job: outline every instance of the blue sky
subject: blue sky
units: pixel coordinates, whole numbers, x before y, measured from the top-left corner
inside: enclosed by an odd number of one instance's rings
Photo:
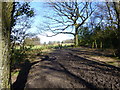
[[[30,2],[31,7],[34,8],[36,16],[35,14],[35,17],[31,18],[33,19],[32,22],[32,28],[28,31],[35,33],[33,32],[37,32],[38,34],[38,28],[36,27],[41,27],[39,26],[43,25],[43,22],[49,22],[49,20],[48,20],[43,16],[48,15],[52,15],[53,11],[53,10],[50,9],[45,3],[46,2]],[[73,39],[73,35],[64,34],[60,34],[52,37],[48,37],[41,35],[43,33],[41,33],[37,35],[39,36],[38,37],[41,39],[41,43],[47,42],[48,43],[50,41],[62,41],[68,39]],[[48,31],[46,32],[44,32],[50,35],[54,34],[53,33]]]

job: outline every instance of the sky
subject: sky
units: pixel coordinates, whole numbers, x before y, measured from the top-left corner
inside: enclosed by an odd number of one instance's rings
[[[43,37],[42,33],[38,33],[41,32],[38,30],[41,30],[36,27],[41,27],[44,23],[42,22],[50,22],[43,16],[48,15],[48,16],[51,15],[53,12],[54,11],[50,9],[45,3],[46,2],[30,2],[31,9],[32,8],[34,8],[35,14],[35,15],[32,19],[32,26],[30,27],[33,27],[29,29],[29,31],[34,33],[35,32],[39,34],[37,35],[40,39],[41,44],[42,43],[46,42],[47,43],[50,41],[60,41],[60,42],[64,40],[71,39],[73,39],[73,35],[65,34],[60,34],[52,37],[48,37],[44,35]],[[43,33],[47,33],[49,36],[53,35],[53,33],[49,31]]]

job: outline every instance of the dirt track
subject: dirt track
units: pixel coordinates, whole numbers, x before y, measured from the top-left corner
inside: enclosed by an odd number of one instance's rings
[[[63,49],[59,50],[55,50],[51,53],[48,55],[46,55],[41,58],[39,58],[39,60],[33,63],[27,63],[27,66],[25,65],[24,69],[26,69],[26,72],[25,72],[20,75],[24,76],[24,83],[23,87],[28,88],[84,88],[94,90],[92,89],[100,88],[98,89],[104,88],[109,89],[120,90],[120,68],[115,67],[110,65],[105,64],[105,63],[87,59],[82,56],[85,53],[81,53],[79,50],[75,49]],[[23,83],[20,78],[17,82],[21,82],[21,84],[19,83],[19,86],[22,85]],[[29,68],[27,71],[27,67],[29,67]],[[16,88],[19,88],[17,85]]]

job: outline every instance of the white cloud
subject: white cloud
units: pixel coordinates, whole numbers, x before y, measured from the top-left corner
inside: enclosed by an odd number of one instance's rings
[[[47,37],[42,35],[38,35],[38,36],[40,39],[41,43],[45,43],[44,42],[48,43],[50,41],[60,41],[60,42],[64,40],[71,39],[73,39],[73,35],[63,34],[58,34],[58,35],[51,37]],[[48,35],[52,35],[52,33],[51,32],[47,32]]]

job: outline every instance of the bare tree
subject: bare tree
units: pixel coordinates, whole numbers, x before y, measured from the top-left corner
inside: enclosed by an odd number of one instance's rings
[[[23,49],[24,49],[24,39],[29,36],[33,34],[32,33],[28,33],[29,28],[31,28],[31,23],[32,25],[31,21],[32,23],[31,17],[35,16],[34,15],[34,11],[33,8],[31,8],[28,2],[22,3],[18,2],[14,2],[14,7],[12,21],[12,25],[11,36],[10,40],[11,38],[11,43],[12,47],[11,45],[12,53],[14,52],[15,44],[18,43],[20,44]]]
[[[13,28],[12,26],[11,35],[11,46],[12,44],[11,48],[14,49],[16,47],[15,44],[18,43],[22,46],[21,47],[25,48],[24,47],[24,39],[29,36],[33,34],[28,33],[29,28],[31,28],[31,23],[29,19],[30,18],[28,18],[24,16],[25,17],[23,17],[19,19],[18,20],[15,26]],[[21,21],[22,21],[22,22],[21,23]]]
[[[118,42],[116,48],[117,46],[116,54],[119,58],[120,56],[120,1],[118,0],[117,2],[113,2],[114,6],[113,6],[116,13],[117,21],[117,36]],[[112,0],[114,1],[116,0]]]
[[[117,20],[118,24],[117,22],[118,30],[119,32],[120,30],[120,1],[118,0],[118,2],[112,2],[114,3],[114,7],[116,14]]]
[[[53,9],[55,13],[54,16],[46,16],[46,18],[51,20],[51,22],[46,24],[49,24],[47,25],[47,29],[45,30],[50,30],[55,34],[53,35],[52,36],[62,33],[65,34],[70,34],[74,35],[75,46],[78,46],[78,31],[81,26],[84,25],[84,24],[92,14],[93,13],[95,9],[92,7],[92,3],[90,2],[77,2],[76,0],[72,1],[74,0],[67,2],[49,2],[48,5]]]
[[[115,26],[117,29],[114,30],[115,29],[113,28],[111,29],[115,31],[116,33],[114,37],[116,37],[116,41],[118,41],[113,45],[114,47],[115,50],[116,48],[115,55],[119,57],[120,57],[120,1],[119,0],[117,1],[118,0],[113,0],[113,2],[106,2],[106,5],[108,9],[108,18],[109,16],[108,22],[110,22],[109,25],[111,26]],[[113,42],[114,42],[114,41],[113,40]]]

